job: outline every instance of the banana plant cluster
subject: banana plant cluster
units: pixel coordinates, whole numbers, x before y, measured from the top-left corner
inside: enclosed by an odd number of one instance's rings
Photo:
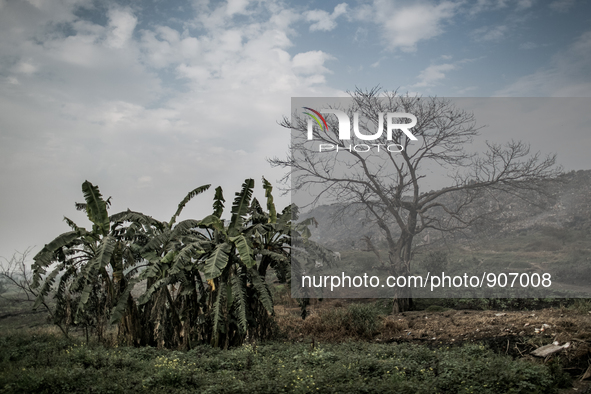
[[[246,338],[267,338],[273,334],[273,300],[267,280],[270,268],[280,282],[290,282],[290,252],[292,236],[309,246],[307,226],[292,226],[292,205],[277,213],[273,200],[271,184],[263,178],[266,202],[266,209],[253,197],[254,179],[246,179],[233,201],[229,220],[222,219],[225,201],[221,187],[215,189],[212,214],[200,220],[189,219],[176,222],[184,207],[191,199],[209,189],[210,185],[201,186],[189,192],[169,221],[159,221],[141,213],[129,210],[108,216],[109,199],[104,200],[97,187],[86,181],[82,186],[86,203],[76,205],[87,212],[93,228],[88,230],[65,218],[72,230],[59,236],[43,248],[33,259],[34,284],[39,290],[38,304],[51,295],[55,300],[55,323],[66,327],[77,324],[94,328],[101,339],[108,324],[117,324],[119,338],[129,344],[182,348],[189,348],[199,342],[225,348],[243,343]]]
[[[134,267],[141,261],[141,257],[133,251],[132,246],[141,244],[141,239],[134,234],[148,235],[151,231],[136,223],[124,230],[120,227],[124,220],[117,220],[109,217],[107,210],[110,204],[109,199],[104,200],[98,188],[89,182],[83,182],[82,189],[86,203],[76,205],[77,209],[85,210],[92,225],[91,231],[79,226],[69,219],[63,218],[73,230],[62,234],[48,244],[34,257],[32,286],[39,289],[35,307],[39,305],[50,292],[54,290],[55,305],[54,322],[60,326],[65,333],[72,324],[95,327],[101,340],[108,318],[108,311],[120,294],[124,270]],[[155,228],[160,224],[152,218],[151,225]],[[48,267],[53,267],[52,271],[47,275]],[[129,217],[130,212],[124,214]]]

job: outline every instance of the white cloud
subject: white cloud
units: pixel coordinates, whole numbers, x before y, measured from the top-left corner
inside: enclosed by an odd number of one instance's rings
[[[414,87],[428,87],[435,86],[444,79],[446,78],[446,72],[461,69],[462,65],[482,59],[483,58],[466,58],[454,62],[434,65],[429,66],[420,72],[418,76],[419,82],[411,86]],[[451,59],[451,56],[444,56],[446,55],[440,57],[447,60]]]
[[[549,65],[531,74],[522,77],[510,85],[496,92],[496,96],[541,96],[564,97],[591,97],[591,83],[589,79],[589,70],[591,66],[591,30],[583,34],[565,50],[554,55]]]
[[[199,13],[196,24],[207,23],[206,33],[199,36],[191,36],[185,32],[181,34],[167,27],[157,27],[150,31],[142,31],[141,47],[146,61],[153,67],[160,68],[174,66],[178,76],[189,79],[190,86],[201,91],[212,89],[219,91],[234,91],[242,89],[263,90],[271,92],[286,92],[306,86],[312,89],[325,82],[323,75],[330,72],[324,63],[335,58],[323,51],[311,51],[291,56],[286,50],[293,45],[289,37],[294,31],[291,25],[300,18],[297,14],[287,9],[274,9],[273,14],[266,20],[241,24],[237,24],[227,15],[219,15],[218,9],[207,10],[210,14]],[[335,7],[334,16],[342,15],[346,7],[344,5]],[[217,18],[215,23],[210,21]]]
[[[249,1],[247,0],[228,0],[227,5],[226,11],[228,15],[233,15],[239,13],[244,13],[245,9],[248,5]]]
[[[306,21],[311,22],[315,22],[310,25],[310,31],[330,31],[337,27],[336,19],[340,16],[347,13],[347,3],[341,3],[336,6],[331,14],[323,10],[313,10],[305,12],[305,17]]]
[[[310,52],[300,53],[294,56],[292,62],[294,70],[295,71],[300,74],[323,74],[331,71],[323,66],[326,61],[335,59],[334,57],[321,51],[308,51]]]
[[[438,82],[446,77],[445,72],[455,70],[456,66],[452,64],[441,64],[439,65],[432,65],[428,67],[421,72],[418,77],[421,80],[416,84],[412,87],[427,87],[435,85]]]
[[[137,19],[130,10],[111,9],[108,14],[109,23],[108,46],[115,48],[123,48],[131,38],[136,25],[137,25]]]
[[[152,67],[161,68],[169,66],[170,64],[179,63],[189,59],[193,59],[197,57],[201,54],[201,43],[198,38],[189,36],[182,37],[178,31],[166,26],[157,26],[153,31],[143,30],[140,45],[145,54],[146,60]]]
[[[418,42],[436,37],[444,32],[444,24],[454,16],[459,4],[447,1],[440,2],[439,4],[423,3],[411,3],[404,5],[385,0],[374,0],[375,13],[374,17],[377,22],[381,24],[384,30],[383,37],[390,49],[400,49],[404,51],[415,51]]]

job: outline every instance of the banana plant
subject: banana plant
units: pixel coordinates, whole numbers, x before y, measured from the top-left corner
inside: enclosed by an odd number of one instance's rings
[[[174,231],[168,244],[159,239],[151,240],[142,250],[144,257],[157,256],[161,259],[156,261],[147,275],[162,275],[161,279],[154,281],[139,301],[141,305],[167,286],[174,285],[175,292],[170,294],[168,306],[174,319],[178,317],[173,340],[181,340],[181,331],[185,338],[192,335],[202,342],[208,342],[215,346],[226,347],[242,343],[250,328],[257,326],[261,319],[254,311],[266,316],[274,314],[272,297],[263,277],[259,274],[256,248],[264,231],[254,219],[262,216],[276,217],[270,193],[268,198],[271,215],[261,211],[259,203],[252,198],[254,179],[246,179],[233,201],[229,222],[222,219],[225,201],[222,190],[219,186],[215,192],[212,214],[199,221],[187,222],[180,231]],[[280,257],[286,260],[285,253]]]
[[[42,302],[53,289],[56,302],[56,314],[60,319],[95,326],[98,336],[108,323],[118,324],[120,340],[136,346],[147,345],[172,348],[189,348],[199,342],[225,348],[242,344],[247,336],[263,339],[273,335],[273,301],[268,282],[271,269],[279,282],[290,282],[292,244],[309,249],[306,259],[323,258],[317,256],[329,253],[309,240],[308,222],[292,225],[292,218],[298,213],[293,205],[278,213],[274,205],[271,184],[263,177],[266,211],[253,195],[254,179],[246,179],[233,201],[228,221],[223,219],[225,199],[221,187],[215,189],[212,214],[200,220],[188,219],[176,222],[188,202],[208,189],[208,184],[191,190],[178,205],[177,210],[168,221],[159,221],[141,213],[129,210],[108,216],[109,199],[104,200],[97,187],[86,181],[82,186],[86,203],[76,205],[77,209],[85,210],[93,228],[88,230],[65,218],[72,231],[62,234],[44,247],[34,258],[34,285],[39,288],[38,302]],[[139,283],[145,289],[141,294],[131,293]]]
[[[179,304],[180,294],[185,292],[189,285],[187,279],[177,266],[173,267],[177,255],[190,237],[204,238],[194,231],[199,221],[191,219],[184,220],[177,223],[177,219],[190,200],[209,189],[209,184],[192,189],[179,204],[176,211],[168,221],[162,222],[154,221],[157,225],[152,232],[145,228],[138,232],[144,238],[144,242],[134,244],[133,248],[145,264],[146,268],[126,282],[126,286],[111,314],[111,323],[120,323],[120,335],[127,337],[127,342],[136,345],[154,345],[171,347],[171,343],[179,347],[183,342],[183,332],[188,330],[188,320],[183,318]],[[135,217],[124,214],[113,219],[127,220],[136,225],[147,219],[146,215],[136,213]],[[135,301],[130,295],[134,286],[141,282],[146,284],[146,291]]]
[[[92,225],[91,231],[79,226],[67,217],[63,218],[72,230],[60,235],[48,244],[34,257],[33,272],[33,287],[39,289],[35,307],[42,303],[55,287],[55,312],[56,322],[67,327],[71,324],[79,324],[95,327],[100,338],[109,319],[109,310],[120,295],[120,289],[125,288],[124,269],[137,265],[141,260],[131,247],[134,242],[133,233],[158,230],[160,224],[151,218],[129,211],[109,218],[108,211],[110,199],[104,200],[97,186],[85,181],[82,186],[85,203],[76,203],[76,209],[85,210]],[[121,223],[131,217],[136,217],[136,224],[125,231],[119,228]],[[48,268],[53,268],[48,275]]]

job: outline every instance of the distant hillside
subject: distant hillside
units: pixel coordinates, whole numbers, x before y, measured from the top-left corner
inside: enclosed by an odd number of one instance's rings
[[[547,187],[550,197],[545,199],[536,199],[536,206],[506,193],[494,192],[486,193],[473,204],[473,213],[489,213],[489,220],[479,226],[475,226],[461,235],[469,237],[479,235],[495,236],[540,227],[587,229],[591,229],[591,170],[579,170],[562,175],[557,183],[549,182]],[[343,206],[338,204],[319,206],[304,214],[300,218],[314,217],[319,223],[318,227],[311,228],[313,238],[328,247],[337,250],[361,249],[365,247],[362,238],[368,236],[377,246],[384,237],[377,226],[364,215],[361,205],[351,206],[339,219],[335,219]],[[442,236],[437,231],[429,230],[429,242],[435,242]],[[443,202],[451,202],[454,198],[454,194],[444,196]],[[418,238],[418,242],[424,242],[425,231]],[[533,194],[525,196],[531,200],[535,199]]]

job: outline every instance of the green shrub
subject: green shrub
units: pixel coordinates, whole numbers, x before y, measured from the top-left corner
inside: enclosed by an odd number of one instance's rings
[[[380,309],[373,304],[352,304],[348,306],[347,310],[349,317],[349,324],[352,330],[357,333],[361,337],[370,338],[378,331],[379,325],[379,321],[378,317],[380,314]]]
[[[383,314],[382,308],[374,304],[352,304],[344,308],[336,308],[323,311],[317,318],[307,319],[304,324],[306,328],[306,333],[313,336],[324,333],[330,333],[336,338],[348,337],[355,338],[371,339],[375,333],[379,331],[380,323],[379,315]]]

